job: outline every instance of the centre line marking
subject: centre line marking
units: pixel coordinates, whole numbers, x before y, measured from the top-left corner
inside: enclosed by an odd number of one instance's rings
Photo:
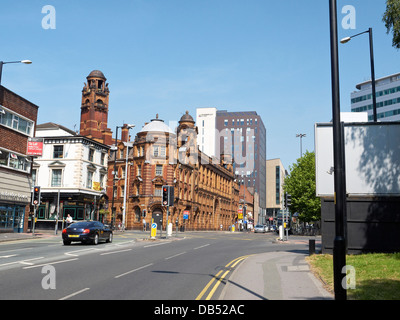
[[[144,248],[152,247],[157,246],[164,245],[165,244],[172,243],[170,241],[168,242],[166,242],[154,244],[144,246]]]
[[[88,290],[90,290],[90,288],[87,288],[83,289],[79,291],[76,292],[64,297],[59,299],[60,300],[65,300],[77,295]]]
[[[153,263],[150,263],[150,264],[143,266],[127,272],[116,276],[113,278],[119,278],[121,277],[137,271],[148,267],[153,265]]]
[[[175,255],[171,256],[167,258],[164,259],[167,260],[168,260],[181,255],[185,254],[187,252],[182,252],[180,253],[179,253]]]
[[[197,247],[192,250],[197,250],[208,246],[211,244],[205,244],[205,245],[198,247]]]
[[[108,252],[100,254],[101,255],[109,255],[111,254],[125,252],[133,250],[131,249],[125,249],[123,250]]]
[[[32,261],[42,259],[45,257],[39,257],[37,258],[27,259],[19,261],[9,262],[10,263],[1,264],[0,266],[4,266],[18,263],[27,265],[31,265],[34,263],[30,263],[26,261]]]
[[[28,269],[41,267],[49,265],[58,264],[67,262],[74,261],[78,260],[78,258],[73,258],[75,259],[61,260],[63,261],[51,262],[45,264],[37,265],[35,265],[22,268],[24,269]]]

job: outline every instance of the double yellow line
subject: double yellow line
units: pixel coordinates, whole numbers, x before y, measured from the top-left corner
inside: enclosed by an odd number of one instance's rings
[[[211,290],[205,299],[206,300],[210,300],[222,281],[233,268],[242,261],[252,255],[247,255],[235,259],[228,263],[223,270],[219,271],[209,282],[196,298],[196,300],[201,300],[204,295],[213,284],[216,280],[216,282]],[[226,268],[230,268],[229,269],[225,271]]]

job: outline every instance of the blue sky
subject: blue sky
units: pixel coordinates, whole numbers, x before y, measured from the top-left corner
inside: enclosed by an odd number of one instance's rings
[[[296,133],[308,134],[303,140],[303,150],[314,151],[314,123],[327,122],[332,119],[328,0],[287,1],[257,0],[129,0],[108,1],[2,0],[0,15],[1,61],[29,59],[33,61],[32,65],[4,65],[2,84],[40,107],[37,123],[54,122],[72,128],[79,128],[81,93],[87,75],[94,69],[102,70],[108,80],[110,89],[109,126],[115,132],[115,126],[130,123],[136,124],[132,136],[157,113],[167,122],[176,121],[188,110],[194,117],[198,107],[214,107],[231,111],[256,111],[263,119],[267,132],[267,159],[281,158],[286,169],[300,156],[300,143]],[[382,19],[385,8],[385,0],[338,0],[339,37],[351,36],[372,27],[374,31],[376,78],[399,72],[400,52],[391,46],[392,36],[387,34]],[[370,79],[369,44],[367,35],[363,35],[340,47],[341,111],[350,111],[350,94],[358,83]],[[352,5],[356,10],[356,29],[344,30],[340,24],[345,15],[340,10],[346,5]],[[45,16],[41,8],[46,5],[53,5],[56,11],[56,29],[42,29],[42,20]]]

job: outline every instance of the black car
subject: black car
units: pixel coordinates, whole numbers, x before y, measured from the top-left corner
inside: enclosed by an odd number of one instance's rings
[[[112,242],[113,236],[112,230],[101,223],[97,221],[86,221],[84,222],[77,222],[72,224],[66,228],[62,232],[62,237],[64,245],[68,245],[72,242],[93,243],[91,244],[97,245],[101,239],[107,242]]]

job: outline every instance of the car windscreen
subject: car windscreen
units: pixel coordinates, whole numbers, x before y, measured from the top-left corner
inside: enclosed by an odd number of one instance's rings
[[[70,228],[86,228],[94,226],[92,222],[76,222],[78,223],[74,223],[70,225]]]

